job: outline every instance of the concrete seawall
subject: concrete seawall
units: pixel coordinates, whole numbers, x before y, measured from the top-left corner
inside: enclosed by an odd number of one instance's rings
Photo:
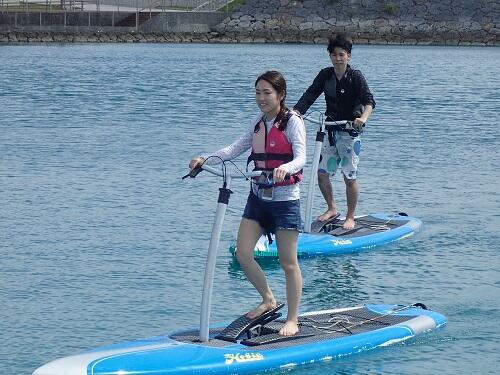
[[[375,44],[439,45],[475,45],[500,46],[500,31],[497,26],[500,15],[500,3],[496,0],[305,0],[247,0],[246,4],[231,14],[219,12],[142,12],[136,20],[136,12],[73,12],[45,13],[5,12],[0,15],[0,43],[57,42],[235,42],[260,43],[273,42],[324,43],[332,32],[350,32],[358,43]]]

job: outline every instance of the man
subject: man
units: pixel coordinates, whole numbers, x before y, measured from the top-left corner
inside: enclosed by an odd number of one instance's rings
[[[318,178],[319,186],[328,207],[326,211],[318,217],[318,221],[326,221],[338,215],[330,179],[340,166],[346,186],[347,206],[346,220],[342,226],[346,229],[353,229],[355,225],[354,216],[358,198],[359,188],[356,177],[361,145],[360,133],[375,106],[375,102],[364,77],[360,71],[352,69],[348,63],[351,57],[352,39],[344,34],[339,34],[329,40],[327,48],[333,67],[324,68],[318,74],[311,85],[305,92],[294,107],[294,109],[304,115],[309,108],[323,92],[325,96],[327,121],[348,120],[353,121],[354,128],[358,131],[329,131],[328,142],[324,143],[318,171]]]

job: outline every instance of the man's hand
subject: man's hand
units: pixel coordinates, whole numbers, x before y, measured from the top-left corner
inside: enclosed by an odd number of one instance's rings
[[[356,118],[353,121],[353,126],[356,131],[360,132],[362,131],[367,119],[363,118],[363,115],[362,117]]]

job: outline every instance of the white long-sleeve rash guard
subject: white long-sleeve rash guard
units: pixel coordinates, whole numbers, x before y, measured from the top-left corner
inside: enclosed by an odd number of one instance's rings
[[[306,133],[304,123],[302,119],[296,115],[292,115],[288,121],[285,131],[285,135],[291,144],[294,156],[293,160],[281,166],[286,169],[289,174],[294,174],[301,170],[306,164]],[[263,118],[262,112],[252,120],[247,130],[241,137],[231,144],[215,152],[208,154],[202,156],[206,159],[211,156],[217,156],[207,160],[207,164],[212,165],[220,163],[220,159],[225,160],[232,160],[252,148],[252,141],[255,125]],[[293,185],[279,186],[274,187],[273,196],[273,201],[280,201],[295,200],[300,198],[300,188],[298,183]],[[265,122],[267,132],[269,133],[274,123],[274,118]],[[254,194],[258,188],[253,184]]]

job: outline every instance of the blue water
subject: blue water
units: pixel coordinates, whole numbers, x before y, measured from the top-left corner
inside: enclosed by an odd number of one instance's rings
[[[206,173],[195,180],[181,181],[191,156],[226,145],[238,136],[256,110],[252,95],[255,77],[266,69],[282,70],[289,83],[288,103],[292,106],[320,68],[329,64],[324,45],[221,45],[181,44],[99,45],[0,46],[0,336],[0,374],[30,374],[36,367],[52,359],[110,343],[142,338],[197,324],[204,264],[220,181]],[[305,282],[302,311],[357,305],[363,303],[423,303],[449,317],[447,327],[398,345],[294,370],[293,374],[495,374],[499,366],[500,280],[498,249],[500,227],[499,158],[500,48],[354,46],[352,64],[363,70],[378,104],[365,132],[359,179],[362,190],[357,213],[405,211],[424,220],[422,232],[385,248],[343,256],[300,260]],[[236,182],[217,263],[212,321],[228,321],[253,307],[260,300],[226,250],[236,231],[248,187]],[[284,299],[284,277],[276,261],[263,264],[277,298]],[[346,212],[342,181],[337,177],[333,180],[339,205]],[[312,151],[315,126],[308,126],[308,149]],[[324,209],[317,191],[315,214]],[[321,98],[314,109],[321,110],[324,105]]]

